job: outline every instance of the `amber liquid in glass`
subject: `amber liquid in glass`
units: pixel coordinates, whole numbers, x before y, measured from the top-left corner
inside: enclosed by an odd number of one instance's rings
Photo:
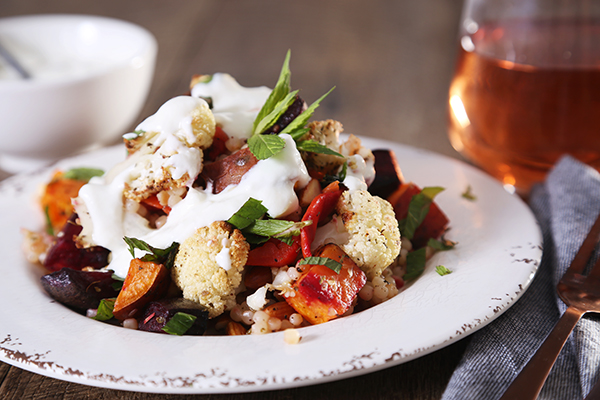
[[[514,187],[520,194],[526,194],[533,183],[543,180],[548,171],[563,154],[570,154],[600,171],[600,22],[527,23],[522,20],[509,23],[483,26],[472,36],[463,38],[449,94],[449,137],[454,148],[483,169],[507,185]]]

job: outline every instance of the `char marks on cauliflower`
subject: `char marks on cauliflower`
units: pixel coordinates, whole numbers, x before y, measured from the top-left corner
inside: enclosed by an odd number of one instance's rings
[[[346,242],[338,244],[366,274],[369,280],[381,275],[382,271],[396,259],[400,251],[401,243],[398,225],[393,208],[389,202],[364,190],[355,190],[353,191],[345,191],[340,198],[336,206],[336,212],[342,219],[345,228],[349,234]]]
[[[181,243],[172,271],[172,277],[177,286],[182,290],[184,298],[200,303],[208,309],[210,318],[214,318],[235,305],[236,290],[242,282],[242,272],[246,262],[249,250],[249,245],[240,231],[225,221],[217,221],[206,227],[200,228],[190,237]]]
[[[206,101],[188,96],[180,96],[168,101],[152,116],[143,121],[137,128],[138,135],[130,138],[125,137],[127,146],[135,165],[125,183],[124,196],[138,202],[162,191],[171,190],[190,184],[202,169],[203,149],[209,148],[213,141],[216,127],[215,119]],[[165,123],[169,115],[175,115],[176,124]]]

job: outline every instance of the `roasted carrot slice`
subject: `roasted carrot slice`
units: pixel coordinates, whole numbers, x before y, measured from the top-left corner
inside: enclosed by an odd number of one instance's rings
[[[41,205],[42,209],[46,214],[50,225],[55,233],[59,232],[73,213],[73,207],[70,199],[77,197],[79,189],[87,182],[73,179],[65,178],[63,172],[57,171],[53,176],[51,180],[46,186],[41,198]]]

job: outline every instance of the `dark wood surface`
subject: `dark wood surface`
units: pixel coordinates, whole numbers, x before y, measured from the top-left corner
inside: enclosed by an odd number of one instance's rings
[[[229,72],[245,86],[274,85],[287,48],[292,50],[292,84],[309,103],[334,86],[335,90],[317,111],[315,118],[333,118],[342,122],[347,132],[386,139],[419,147],[457,158],[446,137],[446,97],[452,71],[461,0],[344,0],[264,1],[234,0],[161,1],[123,0],[98,1],[78,0],[0,0],[0,17],[38,13],[78,13],[104,15],[128,20],[146,27],[156,36],[159,44],[159,54],[153,86],[146,104],[137,122],[152,113],[167,99],[187,90],[190,76],[196,73]],[[464,349],[467,339],[410,362],[389,369],[342,381],[294,389],[242,394],[188,396],[199,399],[331,399],[439,399]],[[0,399],[165,399],[182,397],[108,390],[65,382],[30,373],[0,362]]]

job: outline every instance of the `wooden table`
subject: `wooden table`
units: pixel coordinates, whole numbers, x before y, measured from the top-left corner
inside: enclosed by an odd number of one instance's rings
[[[153,86],[146,104],[138,120],[153,113],[164,101],[187,90],[191,75],[197,73],[229,72],[245,86],[274,85],[286,50],[292,49],[292,86],[301,90],[302,97],[310,103],[335,85],[336,89],[317,111],[314,118],[333,118],[342,122],[347,132],[391,140],[427,149],[457,158],[446,137],[446,95],[453,67],[456,35],[461,6],[461,0],[336,0],[307,0],[295,2],[276,0],[200,0],[196,1],[122,0],[99,1],[77,0],[32,1],[0,0],[0,17],[37,13],[79,13],[103,15],[125,19],[144,26],[156,36],[159,44],[159,54]],[[276,399],[306,398],[315,399],[439,399],[466,345],[466,339],[446,348],[399,366],[352,379],[296,389],[245,394],[188,396],[199,399]],[[181,397],[115,391],[74,384],[40,376],[0,362],[0,399],[51,398],[78,399],[163,399]]]

